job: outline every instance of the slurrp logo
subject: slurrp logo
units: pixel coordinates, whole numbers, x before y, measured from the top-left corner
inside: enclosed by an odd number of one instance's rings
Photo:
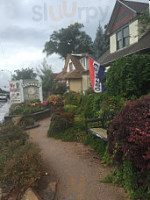
[[[87,5],[84,7],[80,7],[77,2],[78,1],[67,2],[69,1],[63,1],[63,2],[57,5],[54,5],[54,3],[50,5],[46,4],[48,3],[43,3],[43,5],[34,5],[32,8],[32,12],[33,14],[32,19],[35,21],[48,21],[59,22],[65,19],[70,19],[68,20],[73,21],[75,17],[78,21],[83,20],[87,23],[98,17],[100,21],[104,21],[106,17],[109,12],[109,6],[108,6],[104,8],[99,6],[100,7],[88,7],[88,5]]]

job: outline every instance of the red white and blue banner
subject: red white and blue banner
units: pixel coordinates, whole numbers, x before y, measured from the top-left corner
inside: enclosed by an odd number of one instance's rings
[[[105,72],[105,68],[101,67],[99,63],[93,60],[93,59],[89,57],[89,71],[91,84],[94,92],[97,93],[103,92],[105,89],[103,83],[103,79]]]

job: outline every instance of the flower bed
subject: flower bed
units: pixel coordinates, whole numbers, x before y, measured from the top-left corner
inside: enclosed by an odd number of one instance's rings
[[[11,105],[10,111],[10,115],[26,115],[38,112],[43,111],[47,109],[47,102],[39,103],[41,102],[29,102],[25,103],[15,104]]]

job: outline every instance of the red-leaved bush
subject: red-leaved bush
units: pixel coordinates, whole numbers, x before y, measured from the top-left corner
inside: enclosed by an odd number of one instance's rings
[[[136,168],[140,171],[142,175],[141,179],[142,181],[146,180],[147,174],[150,173],[150,96],[149,96],[144,97],[144,98],[131,103],[131,104],[125,106],[123,110],[119,113],[116,116],[112,122],[109,128],[108,143],[108,150],[114,159],[120,163],[125,159],[129,159]]]

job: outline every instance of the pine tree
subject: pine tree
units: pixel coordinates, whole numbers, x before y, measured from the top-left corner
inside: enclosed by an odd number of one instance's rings
[[[99,22],[98,30],[97,28],[96,36],[94,42],[94,57],[96,60],[102,56],[106,51],[109,47],[109,42],[107,34],[106,36],[106,31],[105,29],[105,33],[101,26]]]

